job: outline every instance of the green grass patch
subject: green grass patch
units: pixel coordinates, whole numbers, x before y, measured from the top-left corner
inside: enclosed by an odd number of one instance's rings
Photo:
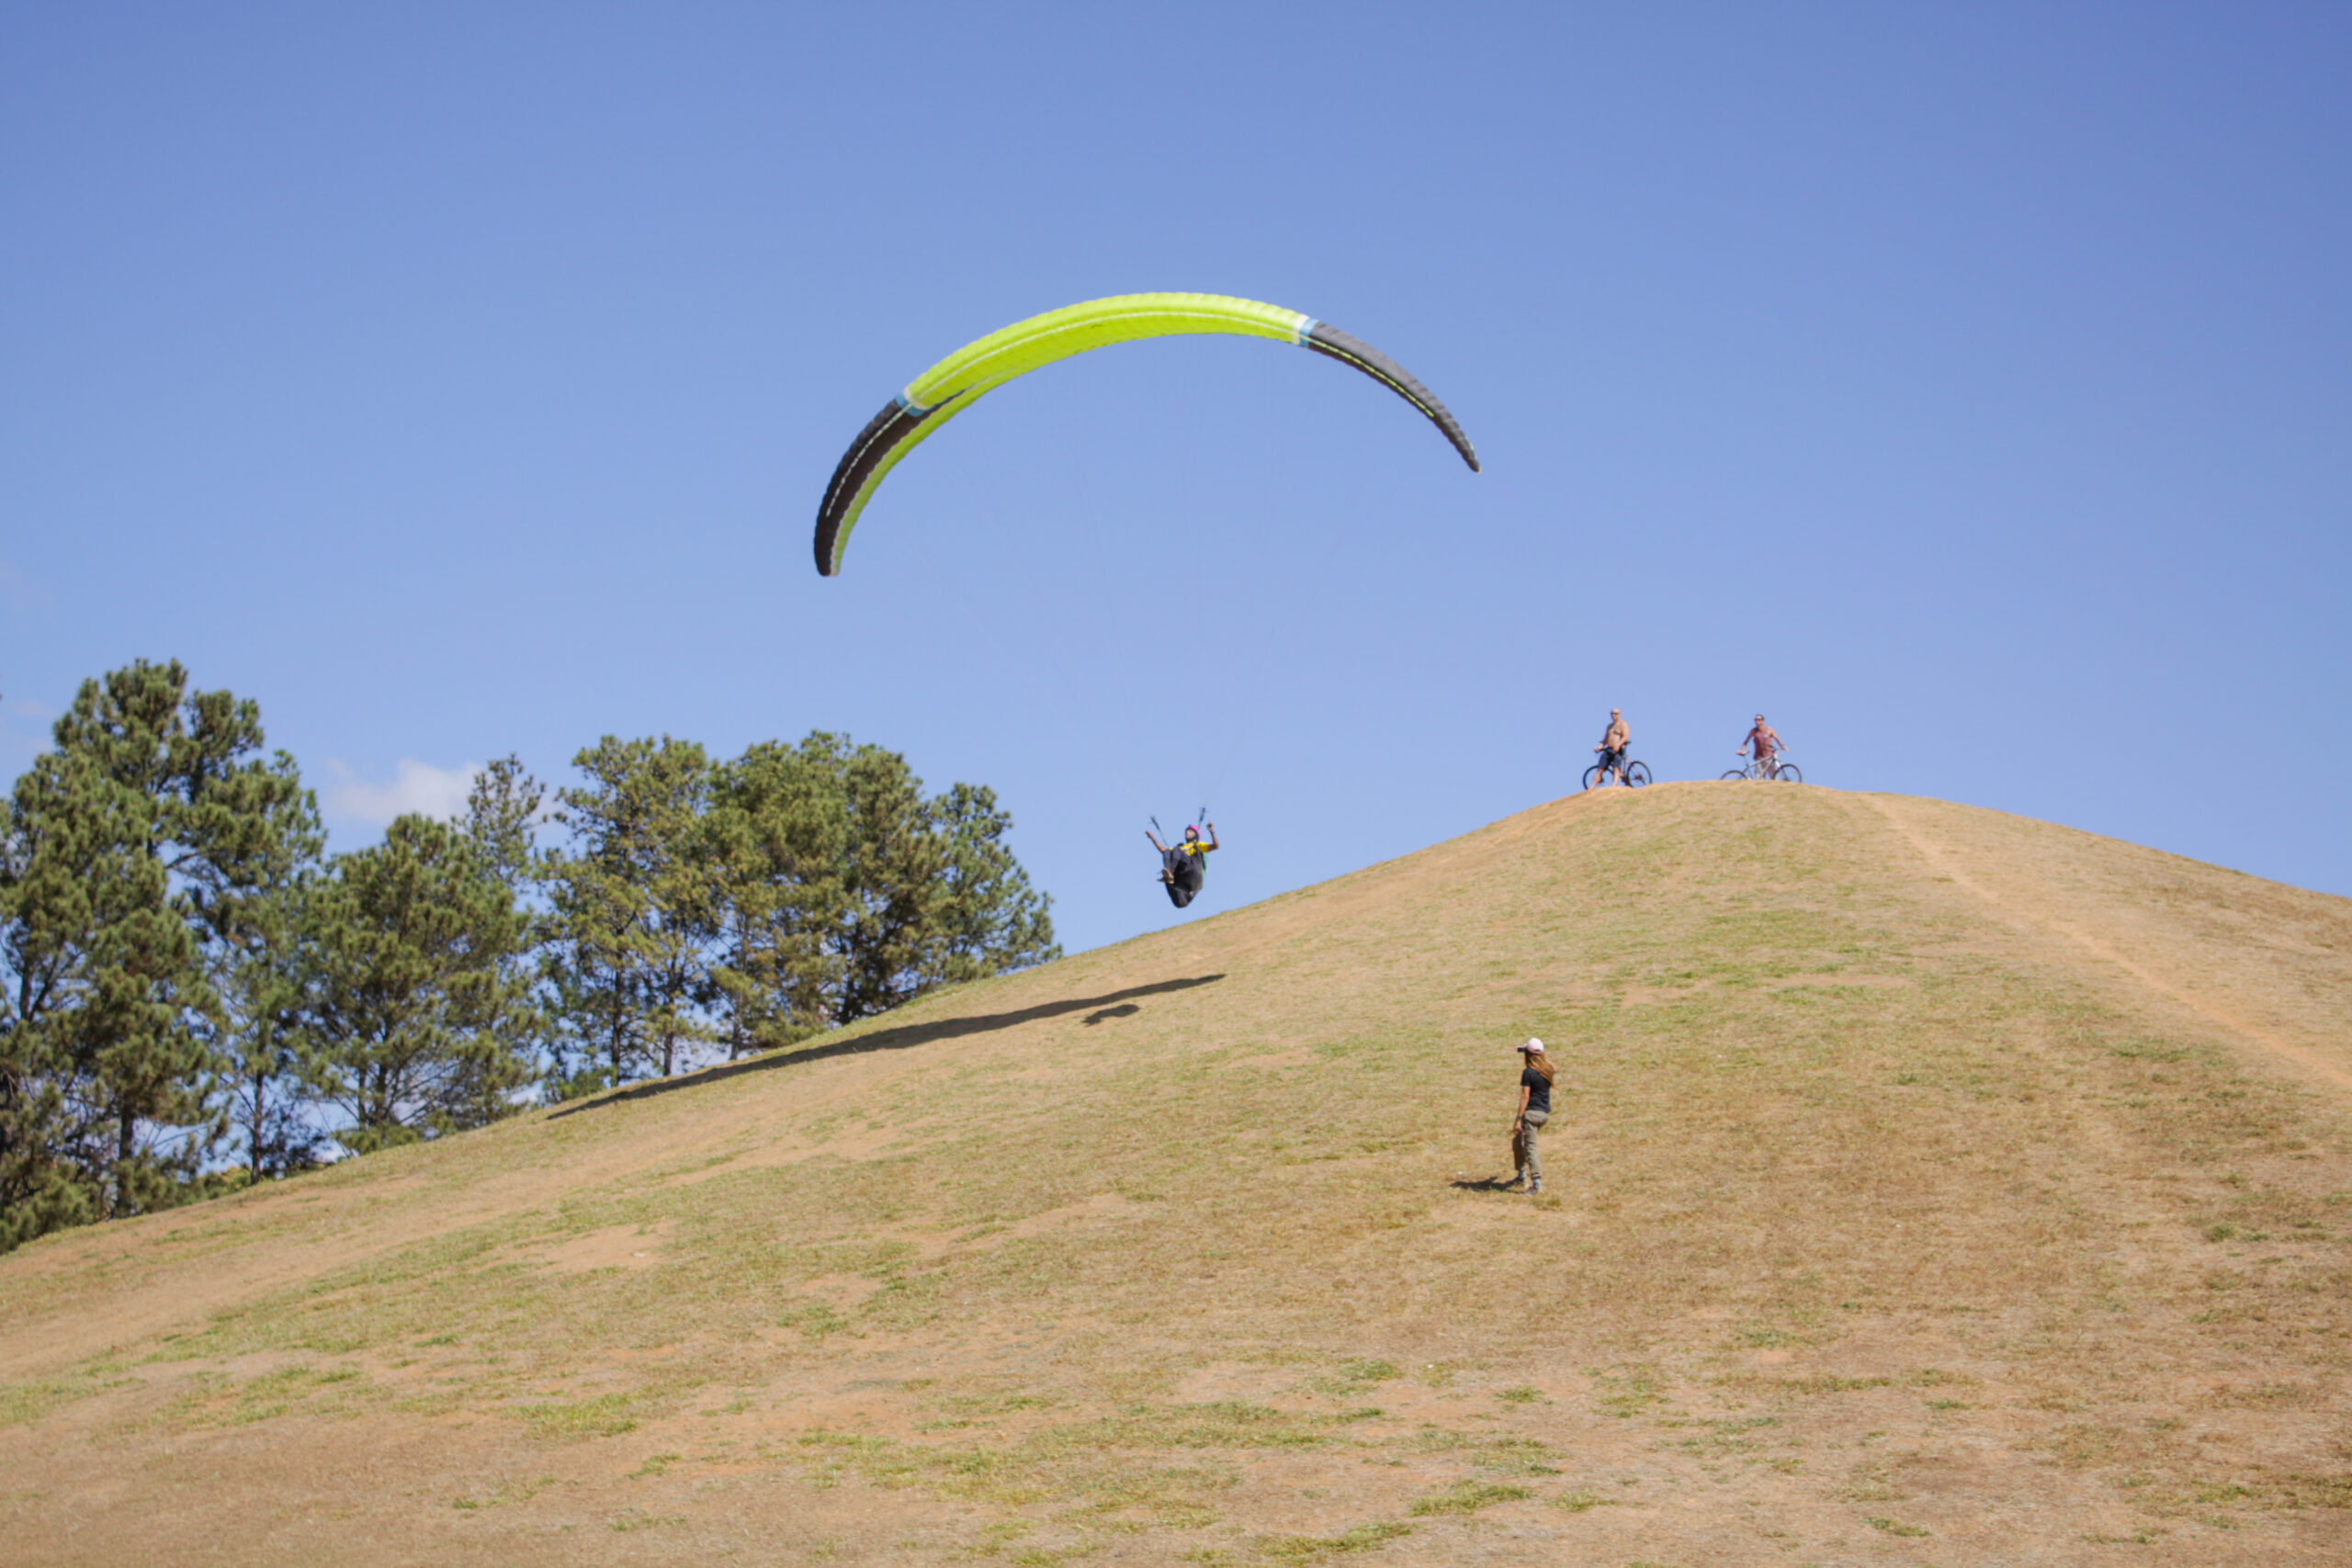
[[[1846,1378],[1826,1374],[1814,1374],[1792,1379],[1778,1380],[1777,1386],[1786,1392],[1803,1394],[1818,1394],[1852,1392],[1889,1386],[1893,1380],[1883,1377]]]
[[[522,1406],[517,1413],[530,1432],[543,1438],[568,1440],[619,1436],[634,1429],[638,1425],[636,1395],[613,1393],[576,1401],[537,1404]]]
[[[184,1381],[189,1385],[164,1407],[155,1419],[164,1427],[183,1430],[231,1428],[253,1425],[303,1409],[316,1408],[319,1392],[342,1384],[359,1382],[356,1369],[291,1366],[237,1382],[213,1373],[197,1374]]]
[[[107,1379],[95,1370],[84,1378],[74,1381],[36,1382],[0,1386],[0,1427],[34,1425],[62,1406],[136,1380],[119,1378]]]
[[[1337,1536],[1320,1537],[1288,1535],[1263,1537],[1254,1543],[1259,1553],[1276,1562],[1309,1562],[1329,1557],[1373,1550],[1413,1533],[1413,1526],[1398,1522],[1377,1522],[1356,1527]]]
[[[608,1527],[615,1533],[627,1533],[686,1522],[684,1516],[668,1515],[650,1515],[632,1510],[625,1510],[623,1514],[611,1520]]]
[[[1600,1388],[1599,1406],[1602,1414],[1623,1419],[1632,1418],[1666,1401],[1659,1390],[1654,1370],[1643,1367],[1625,1367],[1592,1373]]]
[[[1456,1483],[1442,1493],[1415,1501],[1408,1511],[1414,1517],[1425,1517],[1471,1514],[1497,1504],[1524,1500],[1532,1495],[1526,1487],[1509,1484],[1464,1481]]]
[[[487,1509],[511,1503],[526,1501],[557,1483],[559,1479],[550,1475],[504,1484],[480,1498],[469,1495],[453,1500],[452,1508],[460,1511],[475,1511]]]

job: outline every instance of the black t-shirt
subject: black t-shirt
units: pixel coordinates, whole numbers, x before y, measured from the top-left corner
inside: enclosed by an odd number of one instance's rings
[[[1531,1066],[1522,1068],[1521,1083],[1529,1089],[1527,1110],[1549,1114],[1551,1084]]]

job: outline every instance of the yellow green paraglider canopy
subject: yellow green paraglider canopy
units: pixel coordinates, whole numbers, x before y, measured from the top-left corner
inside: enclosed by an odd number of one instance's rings
[[[1223,333],[1287,341],[1349,364],[1389,387],[1435,423],[1475,472],[1481,467],[1470,442],[1446,407],[1402,367],[1370,345],[1302,313],[1250,299],[1194,293],[1152,293],[1114,297],[1073,305],[1021,321],[960,348],[919,376],[860,433],[840,462],[821,504],[814,541],[818,570],[825,576],[838,573],[851,531],[882,479],[908,452],[990,389],[1030,370],[1107,344],[1154,336],[1193,333]]]

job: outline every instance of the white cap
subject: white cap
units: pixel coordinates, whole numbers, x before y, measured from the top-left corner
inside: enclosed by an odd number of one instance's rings
[[[1544,1049],[1544,1043],[1539,1039],[1532,1037],[1516,1048],[1522,1053],[1542,1053]]]

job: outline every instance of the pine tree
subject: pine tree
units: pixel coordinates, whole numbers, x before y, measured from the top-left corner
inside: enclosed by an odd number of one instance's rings
[[[712,773],[701,746],[666,737],[628,742],[608,737],[573,759],[587,783],[560,792],[556,820],[569,829],[571,844],[547,856],[541,870],[549,898],[548,958],[558,1037],[560,1093],[619,1083],[642,1071],[675,1072],[682,1050],[713,1035],[697,1005],[709,987],[709,951],[720,923],[719,886],[702,840],[702,821]]]
[[[829,1026],[842,965],[831,942],[848,906],[843,880],[850,821],[830,746],[798,749],[769,741],[753,747],[718,771],[704,827],[703,852],[719,886],[720,927],[710,967],[708,997],[730,1058],[794,1043]]]
[[[545,798],[545,787],[526,770],[519,758],[511,754],[490,763],[471,783],[460,825],[486,866],[520,900],[526,897],[536,880],[540,857],[537,847],[537,831]]]
[[[47,1231],[98,1218],[103,1199],[96,1175],[104,1169],[103,1120],[77,1081],[83,1042],[92,1032],[84,1014],[96,1005],[102,933],[161,897],[157,868],[126,848],[127,826],[108,820],[110,797],[86,760],[44,758],[15,784],[0,844],[0,936],[9,981],[0,1028],[0,1247],[11,1247]]]
[[[723,936],[712,967],[714,997],[731,1051],[773,1046],[896,1007],[930,988],[1032,964],[1056,956],[1047,897],[1034,891],[1005,840],[1012,823],[986,787],[959,784],[933,797],[899,753],[819,730],[794,747],[767,742],[719,771],[706,831],[723,893]]]
[[[835,941],[842,969],[834,1011],[835,1021],[844,1023],[897,1007],[944,977],[926,963],[948,903],[947,854],[938,840],[920,782],[901,756],[870,745],[849,750],[844,742],[839,771],[852,828],[842,873],[848,906]]]
[[[356,1154],[489,1122],[513,1110],[512,1091],[527,1081],[530,1070],[515,1042],[529,1008],[510,960],[523,949],[528,924],[503,882],[461,830],[421,816],[405,816],[393,821],[380,845],[337,856],[300,901],[300,1049],[306,1080],[312,1092],[342,1112],[334,1138]]]
[[[465,810],[457,823],[483,866],[504,886],[524,924],[521,942],[502,958],[502,973],[515,1001],[509,1014],[510,1036],[518,1048],[528,1049],[545,1039],[548,1027],[542,981],[541,960],[548,923],[537,905],[544,858],[537,843],[547,790],[513,754],[492,761],[471,783]]]
[[[851,822],[842,874],[847,907],[834,942],[841,967],[832,1021],[842,1024],[895,1007],[933,987],[1034,964],[1060,955],[1052,937],[1049,898],[1035,892],[1003,840],[1012,823],[985,787],[957,784],[943,796],[927,798],[903,756],[871,745],[850,748],[845,739],[812,734],[803,748],[820,747],[835,758]]]
[[[930,973],[939,982],[956,983],[1033,965],[1060,956],[1050,917],[1051,897],[1035,891],[1006,840],[1014,823],[988,786],[957,783],[930,803],[935,830],[944,847],[946,896],[927,960]]]
[[[320,1162],[322,1137],[306,1118],[301,1050],[302,978],[300,969],[301,908],[311,890],[306,878],[290,880],[268,898],[254,899],[240,910],[213,982],[220,1012],[213,1041],[231,1135],[243,1148],[245,1182],[257,1183],[313,1168]]]
[[[0,1153],[0,1189],[8,1233],[18,1237],[87,1215],[115,1216],[167,1205],[184,1197],[220,1126],[208,1033],[222,1012],[209,973],[242,905],[282,880],[311,847],[311,807],[289,757],[259,757],[264,739],[256,706],[222,692],[191,694],[181,665],[139,662],[85,683],[52,731],[56,749],[39,757],[13,791],[0,869],[0,952],[11,983],[0,1056],[8,1083],[0,1117],[14,1145]]]

